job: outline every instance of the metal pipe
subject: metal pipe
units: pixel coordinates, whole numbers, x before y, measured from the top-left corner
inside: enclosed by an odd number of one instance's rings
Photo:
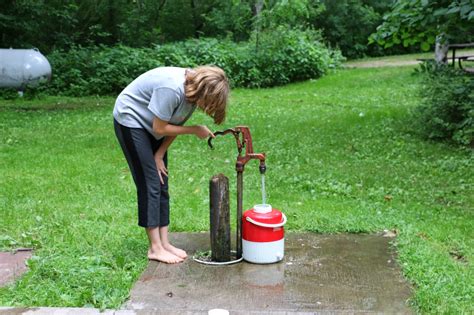
[[[241,171],[237,171],[237,209],[236,242],[236,258],[238,259],[242,257],[242,224],[241,224],[243,208],[243,172]]]

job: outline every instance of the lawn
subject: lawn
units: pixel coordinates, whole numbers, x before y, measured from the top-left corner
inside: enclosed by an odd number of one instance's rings
[[[413,74],[413,67],[391,67],[387,68],[340,70],[321,79],[276,88],[255,90],[234,89],[228,121],[220,129],[242,124],[251,127],[255,151],[265,151],[268,157],[266,181],[268,202],[288,214],[288,230],[306,230],[321,233],[376,233],[385,229],[396,230],[397,236],[394,242],[402,270],[414,288],[413,309],[423,313],[474,313],[474,270],[472,266],[474,246],[474,156],[472,150],[459,148],[446,143],[435,143],[419,138],[409,113],[418,105],[417,88],[420,78]],[[0,101],[0,174],[1,195],[0,248],[34,247],[34,256],[28,263],[31,270],[13,285],[0,290],[0,305],[51,306],[93,306],[103,308],[117,308],[125,301],[132,285],[148,263],[145,257],[147,243],[144,233],[137,225],[134,186],[126,164],[113,133],[111,114],[114,98],[72,98],[48,97],[35,100]],[[235,144],[230,136],[215,139],[215,151],[208,150],[206,142],[191,136],[181,136],[172,145],[169,155],[172,231],[199,231],[209,229],[208,180],[214,173],[225,172],[235,186],[234,162],[236,153]],[[248,163],[245,174],[244,209],[260,202],[258,162]],[[210,120],[199,113],[188,122],[210,124]]]

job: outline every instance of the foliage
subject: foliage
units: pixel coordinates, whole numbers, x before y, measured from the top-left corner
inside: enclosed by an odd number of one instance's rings
[[[376,41],[385,47],[401,44],[406,47],[419,44],[422,50],[428,51],[436,41],[444,45],[452,41],[459,40],[463,43],[474,39],[474,3],[470,0],[461,0],[455,1],[399,0],[394,3],[391,12],[385,15],[384,22],[371,37],[371,41]],[[426,81],[422,88],[424,102],[419,111],[419,120],[425,134],[431,138],[451,139],[461,144],[471,144],[473,140],[473,107],[474,101],[472,91],[474,82],[466,74],[441,65],[437,66],[427,64],[423,67]]]
[[[340,48],[344,56],[351,58],[361,57],[365,55],[375,55],[399,53],[409,51],[405,48],[400,48],[385,50],[375,45],[368,46],[368,37],[382,21],[382,15],[390,9],[391,0],[378,1],[372,0],[343,0],[339,1],[321,0],[299,0],[295,1],[261,1],[263,6],[259,16],[255,11],[250,2],[240,1],[223,1],[206,16],[208,27],[218,31],[213,35],[229,35],[235,40],[240,40],[258,36],[258,31],[271,31],[283,26],[302,29],[310,28],[320,30],[325,40],[329,42],[331,46]],[[236,31],[224,31],[232,29]],[[226,17],[230,15],[232,19]]]
[[[2,11],[0,14],[0,28],[2,36],[0,38],[0,47],[28,48],[37,47],[43,51],[48,52],[55,48],[66,47],[78,40],[82,33],[78,31],[79,21],[76,15],[79,10],[78,5],[72,2],[65,5],[58,1],[52,1],[47,4],[43,1],[32,1],[24,0],[16,1],[12,0],[2,1]]]
[[[51,53],[48,57],[53,69],[53,78],[50,84],[42,86],[42,91],[50,94],[63,95],[73,95],[78,96],[96,94],[105,94],[120,91],[135,77],[144,72],[157,65],[153,58],[154,54],[153,50],[148,48],[136,49],[124,46],[120,46],[113,48],[103,46],[86,48],[80,47],[75,47],[66,52],[61,50]]]
[[[254,75],[245,79],[244,86],[269,86],[280,85],[296,81],[320,77],[327,72],[328,68],[335,68],[343,59],[341,55],[336,51],[330,52],[320,41],[320,37],[319,33],[312,31],[303,31],[287,29],[282,27],[275,30],[266,31],[260,34],[258,44],[254,52],[253,47],[249,47],[248,57],[246,64],[248,70],[243,73],[253,73]]]
[[[406,47],[419,44],[422,50],[427,51],[435,42],[437,37],[440,42],[458,40],[464,43],[474,39],[474,33],[471,32],[474,28],[474,3],[470,0],[459,0],[455,1],[447,0],[436,1],[420,0],[397,0],[393,5],[392,10],[384,16],[384,22],[370,38],[371,42],[376,42],[386,48],[401,44]]]
[[[339,1],[315,0],[280,1],[239,1],[222,1],[209,13],[205,15],[207,27],[205,33],[214,36],[229,36],[234,40],[248,39],[253,36],[257,38],[260,31],[273,31],[283,26],[300,29],[316,29],[321,31],[324,38],[334,47],[340,48],[343,54],[350,58],[387,53],[393,54],[407,51],[407,49],[391,49],[386,51],[374,45],[367,47],[368,37],[382,21],[382,15],[390,8],[391,0],[378,1],[374,0],[345,0]],[[258,2],[262,4],[262,11],[258,14],[255,7]],[[215,32],[207,33],[211,28]]]
[[[260,37],[258,49],[254,40],[237,44],[229,40],[203,39],[160,45],[153,48],[132,48],[124,46],[108,47],[75,47],[67,51],[59,50],[48,55],[54,72],[53,79],[50,84],[41,88],[42,92],[53,95],[69,95],[73,96],[117,94],[129,83],[143,72],[159,66],[172,66],[191,67],[204,64],[213,64],[221,67],[226,71],[234,86],[259,87],[274,86],[296,81],[320,77],[330,69],[338,66],[343,58],[339,52],[330,50],[323,45],[317,32],[280,28],[274,31],[263,32]]]
[[[474,78],[462,71],[446,65],[430,62],[422,65],[421,70],[424,80],[421,90],[423,101],[417,112],[418,124],[426,136],[433,139],[449,139],[461,144],[474,146]]]
[[[255,151],[264,151],[267,155],[266,185],[269,202],[288,216],[287,230],[303,230],[324,233],[375,233],[385,229],[397,231],[396,246],[399,265],[414,288],[412,304],[419,313],[440,314],[473,313],[474,282],[466,280],[473,278],[474,240],[471,209],[474,203],[473,169],[474,157],[471,151],[441,143],[429,142],[412,135],[406,124],[410,111],[420,103],[417,93],[420,77],[412,75],[413,67],[386,67],[388,68],[339,70],[320,79],[269,89],[234,89],[228,117],[223,129],[242,124],[251,127]],[[144,231],[137,226],[136,197],[133,179],[114,135],[111,117],[114,98],[68,98],[56,96],[33,100],[0,101],[1,191],[0,247],[7,250],[20,247],[35,247],[34,258],[28,261],[30,271],[14,284],[0,288],[0,305],[33,306],[90,306],[118,309],[126,299],[135,280],[147,265],[146,252],[148,245]],[[230,187],[235,187],[235,140],[223,137],[211,152],[205,142],[190,136],[181,136],[170,146],[169,161],[171,205],[171,231],[204,231],[209,229],[208,185],[210,176],[222,172],[230,178]],[[244,209],[248,209],[261,199],[258,163],[250,162],[245,172]],[[197,111],[188,124],[210,124],[212,120]]]
[[[262,29],[270,30],[275,29],[284,25],[294,28],[306,28],[309,24],[312,17],[321,13],[324,9],[319,0],[295,0],[291,1],[263,1],[265,5],[262,10],[261,15],[257,17],[257,22]]]
[[[234,0],[230,1],[208,0],[144,0],[132,1],[126,0],[104,1],[87,0],[61,1],[5,0],[2,4],[2,11],[0,15],[0,47],[28,48],[35,47],[48,54],[57,50],[67,50],[80,46],[104,45],[109,46],[119,45],[150,48],[167,43],[186,40],[192,38],[227,38],[237,42],[246,41],[253,37],[258,38],[258,32],[272,32],[282,27],[294,29],[320,29],[324,38],[334,47],[339,47],[344,55],[351,58],[386,53],[378,46],[367,47],[367,37],[381,21],[381,17],[389,8],[390,0],[343,0],[339,1],[321,0]],[[389,53],[403,51],[391,49]],[[257,10],[258,4],[262,5],[261,10]]]
[[[238,42],[248,40],[250,36],[250,32],[252,29],[253,17],[252,8],[246,1],[219,1],[207,14],[203,15],[205,20],[203,28],[204,28],[204,34],[207,36],[226,37]]]
[[[347,58],[359,58],[368,55],[374,56],[378,55],[400,53],[405,52],[408,50],[394,49],[389,49],[385,50],[375,45],[368,45],[368,38],[371,33],[375,32],[376,28],[382,21],[382,15],[389,9],[391,1],[344,0],[333,1],[329,0],[322,0],[323,8],[322,12],[312,17],[312,26],[322,30],[323,35],[333,47],[338,47]]]
[[[150,47],[154,44],[169,40],[176,39],[177,34],[182,34],[184,29],[192,29],[191,33],[183,33],[192,36],[194,31],[192,14],[196,14],[198,21],[202,10],[199,5],[195,8],[196,12],[191,12],[190,3],[202,3],[197,1],[185,1],[147,0],[131,1],[125,0],[103,1],[88,0],[82,1],[76,0],[64,2],[57,0],[51,1],[21,0],[17,1],[9,0],[2,2],[2,11],[0,15],[0,26],[2,33],[0,40],[0,46],[5,47],[25,48],[36,47],[43,52],[48,53],[57,49],[68,49],[72,46],[109,45],[121,44],[134,47]],[[175,27],[169,31],[173,34],[163,34],[162,30],[171,24]],[[215,1],[209,0],[204,3],[206,7],[211,6]]]

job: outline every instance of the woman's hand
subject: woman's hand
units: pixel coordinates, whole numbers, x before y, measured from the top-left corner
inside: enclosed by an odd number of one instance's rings
[[[155,160],[157,169],[161,184],[164,184],[163,176],[168,176],[166,167],[162,158],[156,155],[155,156]]]
[[[209,128],[203,125],[196,125],[198,126],[194,126],[194,134],[201,139],[204,139],[210,136],[215,139],[215,135],[211,132]]]
[[[169,137],[174,136],[185,134],[193,134],[202,139],[206,138],[210,136],[215,138],[215,136],[207,127],[203,125],[187,126],[178,126],[170,124],[166,121],[161,120],[154,116],[153,125],[153,131],[158,134]]]

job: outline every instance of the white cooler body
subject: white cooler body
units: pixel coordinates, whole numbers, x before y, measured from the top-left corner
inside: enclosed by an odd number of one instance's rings
[[[248,241],[244,239],[242,241],[242,251],[243,259],[249,262],[259,264],[274,263],[282,260],[284,256],[284,237],[281,240],[269,242],[256,242]]]

